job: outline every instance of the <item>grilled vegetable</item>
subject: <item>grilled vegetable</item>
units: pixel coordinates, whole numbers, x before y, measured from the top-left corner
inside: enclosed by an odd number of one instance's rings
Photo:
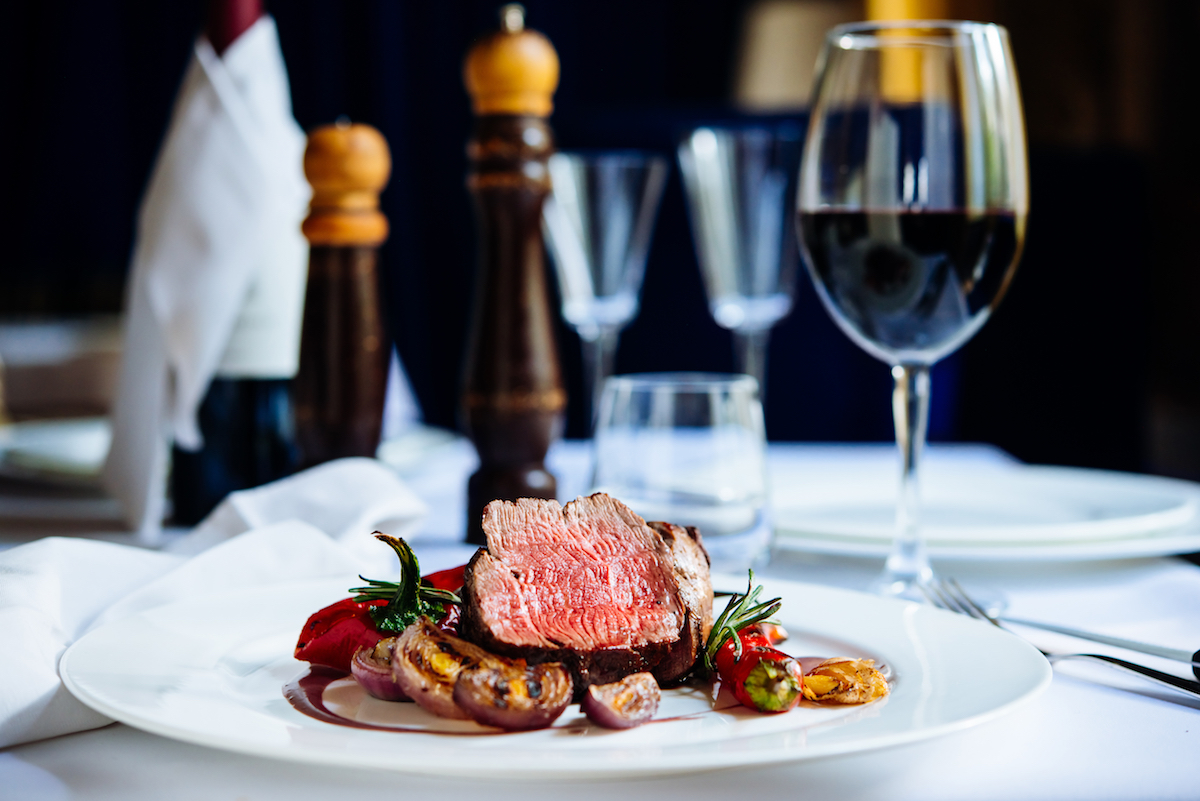
[[[545,728],[560,716],[572,699],[573,685],[570,674],[561,662],[526,666],[524,662],[493,658],[479,664],[462,668],[453,690],[453,700],[478,723],[513,730],[527,730]]]
[[[643,672],[630,675],[617,682],[603,685],[591,685],[581,701],[581,709],[592,722],[607,728],[620,729],[636,727],[653,718],[661,698],[661,691],[652,673]]]
[[[428,711],[442,717],[474,720],[482,724],[514,730],[541,728],[549,725],[561,714],[572,698],[572,681],[565,667],[558,663],[528,666],[521,660],[509,660],[494,655],[441,629],[429,619],[422,617],[397,638],[392,660],[393,674],[398,684],[411,698]]]
[[[303,628],[294,651],[296,659],[351,672],[354,654],[361,648],[372,648],[387,634],[397,634],[423,613],[434,616],[444,628],[457,629],[459,600],[456,594],[434,584],[446,585],[454,583],[453,572],[459,571],[458,586],[461,586],[461,567],[436,573],[420,580],[419,565],[410,547],[402,540],[376,532],[376,537],[394,549],[400,559],[402,573],[400,583],[361,578],[368,585],[350,590],[354,595],[322,609],[310,616]]]
[[[787,640],[789,636],[787,631],[780,624],[764,621],[758,624],[769,644],[773,646],[778,644]]]
[[[404,692],[426,710],[441,717],[469,720],[470,715],[454,702],[454,687],[460,673],[464,668],[473,667],[483,662],[498,659],[481,648],[443,631],[427,617],[421,617],[397,638],[392,660],[393,676]]]
[[[294,650],[294,658],[314,664],[323,665],[350,673],[353,654],[360,648],[372,648],[382,636],[368,612],[372,605],[385,602],[359,602],[352,598],[346,598],[311,615],[305,624]]]
[[[804,678],[800,664],[792,657],[766,644],[768,639],[754,626],[740,631],[738,637],[741,642],[741,655],[737,656],[737,649],[732,640],[726,642],[718,651],[715,660],[721,680],[729,685],[738,701],[745,706],[765,712],[775,713],[791,710],[801,699]]]
[[[392,669],[392,656],[396,641],[395,636],[379,640],[373,648],[361,647],[354,653],[351,663],[351,673],[362,687],[373,697],[388,701],[407,701],[411,700],[395,680]]]
[[[424,586],[451,591],[456,593],[463,587],[466,564],[435,572],[422,577],[422,585]]]
[[[761,585],[752,589],[753,575],[751,570],[746,593],[732,596],[724,612],[715,622],[704,651],[704,666],[710,673],[715,671],[743,705],[764,712],[784,712],[794,707],[802,697],[803,673],[797,660],[771,646],[771,641],[758,625],[776,613],[782,604],[778,598],[765,602],[757,601],[762,592]]]
[[[826,660],[805,674],[803,693],[805,700],[845,704],[859,704],[869,702],[888,694],[889,688],[886,679],[880,671],[874,668],[874,660],[839,657]]]

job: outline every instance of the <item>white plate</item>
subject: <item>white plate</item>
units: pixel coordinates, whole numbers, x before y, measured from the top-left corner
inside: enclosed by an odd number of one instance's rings
[[[281,690],[307,667],[290,656],[297,636],[309,613],[344,595],[345,580],[268,588],[168,605],[103,627],[77,641],[60,660],[60,671],[67,688],[87,706],[125,723],[161,735],[226,750],[296,761],[454,776],[578,778],[665,774],[811,759],[908,743],[946,734],[992,719],[1035,697],[1052,679],[1048,662],[1027,643],[994,627],[932,608],[817,586],[769,580],[766,591],[784,597],[783,620],[794,635],[788,646],[795,654],[869,656],[889,665],[893,678],[890,697],[862,707],[821,708],[809,705],[775,717],[734,709],[654,722],[630,731],[611,732],[582,725],[573,706],[557,727],[536,732],[474,736],[357,729],[318,721],[293,709]],[[735,577],[715,577],[716,582],[734,583]]]
[[[971,463],[933,465],[923,478],[923,528],[932,556],[948,558],[996,557],[1017,559],[1116,558],[1186,552],[1200,548],[1200,486],[1192,482],[1145,475],[1061,467]],[[893,533],[897,476],[889,464],[844,462],[827,464],[823,471],[786,470],[774,476],[775,525],[782,548],[870,556],[887,555]]]

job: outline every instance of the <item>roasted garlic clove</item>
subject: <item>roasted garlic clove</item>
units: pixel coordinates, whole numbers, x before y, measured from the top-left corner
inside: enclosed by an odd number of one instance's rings
[[[803,695],[806,700],[842,704],[860,704],[869,702],[888,694],[889,688],[886,680],[881,672],[874,668],[874,660],[840,657],[825,660],[806,674],[803,680]]]

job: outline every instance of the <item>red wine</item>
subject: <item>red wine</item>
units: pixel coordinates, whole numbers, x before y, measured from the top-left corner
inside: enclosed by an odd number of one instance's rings
[[[887,362],[930,363],[956,349],[978,330],[1002,296],[1012,276],[1023,239],[1024,219],[1006,212],[969,213],[957,211],[830,211],[799,213],[799,225],[804,254],[822,300],[844,331],[865,350]]]

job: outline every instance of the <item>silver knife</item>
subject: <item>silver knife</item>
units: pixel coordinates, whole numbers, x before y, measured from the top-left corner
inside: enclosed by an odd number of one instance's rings
[[[1165,647],[1076,629],[1068,627],[1001,615],[1000,619],[1006,622],[1036,628],[1118,647],[1143,653],[1163,657],[1191,665],[1194,674],[1200,679],[1200,649],[1192,654],[1186,650]]]

